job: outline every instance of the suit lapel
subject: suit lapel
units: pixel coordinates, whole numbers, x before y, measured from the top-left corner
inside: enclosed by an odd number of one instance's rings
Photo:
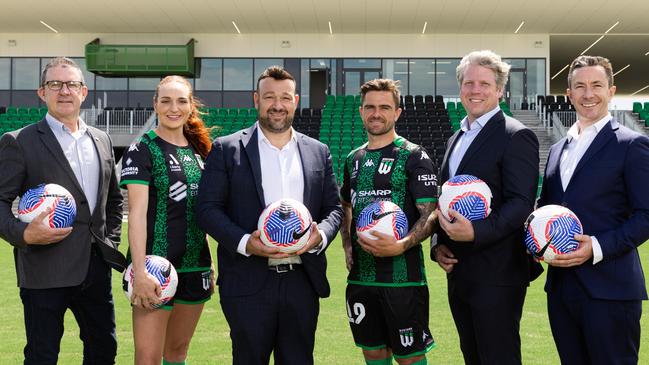
[[[486,124],[471,143],[459,164],[456,175],[462,174],[461,173],[472,158],[480,149],[484,143],[488,141],[491,135],[500,128],[504,122],[504,114],[500,111],[494,115]]]
[[[600,150],[607,144],[609,140],[615,136],[614,131],[618,129],[619,127],[618,123],[613,119],[608,123],[607,123],[597,135],[580,160],[577,165],[573,173],[573,179],[570,181],[574,180],[574,177],[587,162]]]
[[[565,147],[567,142],[567,138],[563,138],[555,148],[551,149],[546,168],[546,175],[557,174],[555,175],[560,176],[560,161],[562,153]]]
[[[45,119],[42,119],[38,125],[38,130],[40,134],[40,137],[43,143],[50,152],[55,161],[59,164],[82,195],[84,194],[83,190],[78,181],[59,143],[50,127]],[[45,168],[49,168],[46,165]]]
[[[442,182],[448,181],[450,173],[449,172],[449,158],[452,151],[459,137],[460,137],[463,131],[459,130],[454,133],[449,140],[447,146],[443,159],[441,170],[440,171]]]
[[[103,176],[104,178],[104,169],[107,167],[103,165],[104,156],[111,156],[112,152],[105,149],[105,144],[98,143],[100,139],[92,134],[91,130],[89,126],[87,130],[88,135],[91,139],[97,153],[99,168],[98,186],[97,193],[97,197],[96,202],[100,202],[102,201],[101,197],[104,190],[104,186],[105,182]],[[95,214],[92,211],[91,214]],[[94,210],[97,211],[97,209]]]
[[[263,207],[267,206],[266,205],[263,191],[259,152],[257,132],[258,133],[257,127],[253,126],[243,132],[241,136],[241,142],[250,163],[253,176],[258,196]]]
[[[309,153],[306,153],[308,148],[308,142],[305,140],[303,135],[295,131],[296,135],[297,146],[302,166],[304,185],[303,198],[303,202],[306,206],[308,203],[308,199],[310,195],[311,191],[311,185],[309,179],[310,174],[307,173],[307,169],[312,168],[318,163],[313,158],[313,154]]]

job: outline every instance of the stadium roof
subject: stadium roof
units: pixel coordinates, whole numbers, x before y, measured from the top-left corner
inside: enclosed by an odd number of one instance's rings
[[[330,32],[329,21],[333,34],[421,34],[426,22],[425,34],[512,34],[520,27],[519,34],[550,34],[550,77],[555,74],[601,36],[606,36],[587,52],[607,56],[614,64],[615,70],[631,65],[617,76],[618,92],[631,93],[649,83],[649,1],[610,0],[534,1],[508,0],[482,1],[378,0],[112,0],[108,2],[81,0],[46,1],[42,0],[9,0],[0,4],[0,33],[51,33],[41,20],[61,33],[208,33],[237,34],[233,21],[243,34],[315,33],[326,34]],[[553,92],[561,92],[565,87],[565,71],[550,83]]]

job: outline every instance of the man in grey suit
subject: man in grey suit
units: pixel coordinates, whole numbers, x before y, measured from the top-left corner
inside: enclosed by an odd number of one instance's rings
[[[80,68],[69,58],[54,58],[46,65],[42,73],[38,95],[47,104],[48,114],[40,122],[3,135],[0,143],[0,236],[13,245],[18,283],[24,308],[24,318],[27,341],[24,351],[26,364],[57,364],[64,317],[68,308],[72,310],[80,329],[80,336],[84,345],[83,364],[114,364],[117,347],[110,266],[122,270],[126,260],[116,249],[120,239],[122,212],[122,199],[117,183],[112,145],[107,134],[84,123],[79,117],[81,104],[88,93]],[[77,208],[77,215],[71,228],[51,228],[43,222],[46,211],[28,224],[16,219],[11,209],[13,201],[29,189],[44,183],[55,183],[64,187],[73,195]]]

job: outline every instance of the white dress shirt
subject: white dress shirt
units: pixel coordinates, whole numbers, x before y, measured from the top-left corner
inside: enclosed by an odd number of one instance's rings
[[[560,162],[560,171],[562,187],[565,192],[568,185],[576,168],[583,156],[590,146],[597,135],[602,129],[612,118],[609,112],[607,115],[594,124],[582,130],[578,121],[571,127],[567,133],[567,140],[561,155]],[[603,258],[601,246],[595,236],[591,236],[593,253],[593,264],[600,262]]]
[[[87,132],[87,126],[83,120],[79,118],[77,131],[73,133],[69,128],[48,113],[46,116],[46,121],[60,145],[67,160],[79,184],[82,188],[92,214],[96,206],[98,189],[99,185],[100,163],[97,151],[91,137]]]
[[[458,138],[449,157],[449,178],[453,178],[456,174],[458,168],[466,152],[481,130],[494,115],[501,110],[498,105],[496,108],[488,112],[476,119],[473,123],[469,123],[467,115],[461,122],[461,127],[462,133]]]
[[[280,148],[273,146],[265,135],[257,122],[256,127],[261,170],[262,185],[265,203],[270,204],[280,199],[289,198],[302,202],[304,197],[304,175],[295,132],[291,127],[291,137],[288,143]],[[269,259],[269,265],[274,265],[288,263],[301,263],[300,256],[295,256],[284,259]],[[237,251],[246,256],[250,256],[246,251],[246,247],[250,234],[247,234],[243,236],[238,245]],[[320,231],[323,240],[319,248],[309,251],[319,253],[327,244],[326,236]]]

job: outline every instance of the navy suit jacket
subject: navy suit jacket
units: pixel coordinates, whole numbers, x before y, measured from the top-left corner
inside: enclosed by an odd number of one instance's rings
[[[493,196],[490,215],[485,219],[472,222],[476,238],[470,243],[452,241],[440,227],[438,231],[438,243],[448,246],[458,260],[448,279],[461,279],[481,283],[496,285],[526,285],[530,280],[530,261],[527,256],[523,242],[524,222],[533,209],[538,184],[539,166],[539,145],[536,135],[517,120],[498,112],[488,122],[472,142],[459,164],[456,175],[469,174],[480,178],[490,187]],[[461,132],[457,131],[449,140],[440,173],[443,183],[449,179],[449,157]]]
[[[597,135],[579,162],[565,191],[562,186],[560,170],[560,158],[568,138],[561,140],[551,147],[546,168],[542,191],[538,205],[558,204],[568,207],[580,218],[585,234],[597,237],[602,249],[603,260],[595,265],[590,260],[579,266],[571,268],[549,267],[545,290],[549,292],[553,290],[557,273],[561,270],[572,270],[592,298],[618,300],[634,300],[647,299],[645,281],[637,247],[649,239],[649,138],[618,124],[615,120],[610,120]]]
[[[207,158],[199,189],[199,193],[196,211],[199,225],[218,242],[217,256],[218,260],[218,283],[221,296],[240,296],[254,294],[263,287],[269,274],[267,258],[253,255],[247,257],[237,252],[237,247],[242,237],[256,230],[259,216],[267,204],[273,203],[264,201],[257,134],[257,129],[253,126],[230,135],[216,139]],[[304,175],[304,204],[309,210],[319,229],[324,232],[330,244],[333,240],[341,224],[342,212],[330,154],[327,146],[303,134],[295,132]],[[315,290],[320,297],[328,297],[331,291],[326,276],[326,258],[323,252],[319,254],[307,253],[301,256],[304,267]]]

